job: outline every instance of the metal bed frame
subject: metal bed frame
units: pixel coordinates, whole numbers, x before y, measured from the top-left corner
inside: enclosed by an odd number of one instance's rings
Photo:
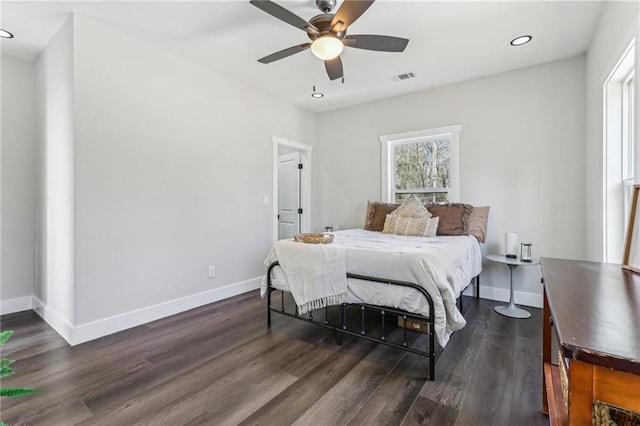
[[[294,314],[285,310],[284,291],[277,290],[272,284],[272,270],[280,264],[277,260],[269,266],[267,273],[267,325],[271,328],[271,311],[326,328],[336,332],[336,343],[341,345],[343,334],[355,336],[386,345],[409,352],[425,356],[429,359],[429,380],[435,380],[435,358],[436,354],[433,311],[434,313],[434,306],[432,298],[424,288],[414,283],[380,278],[347,273],[347,278],[353,278],[413,288],[418,291],[424,296],[428,303],[430,316],[425,316],[397,309],[372,305],[364,303],[358,304],[344,303],[340,305],[340,324],[336,325],[329,322],[328,306],[324,308],[325,312],[324,321],[314,320],[313,311],[309,311],[305,316],[299,314],[296,306]],[[410,346],[407,342],[407,331],[413,331],[403,326],[403,344],[399,344],[388,341],[385,334],[385,319],[388,314],[402,317],[406,323],[406,319],[414,319],[426,321],[428,325],[429,348],[428,352]],[[381,325],[381,336],[377,337],[367,334],[366,315],[367,310],[380,313]],[[349,329],[347,322],[347,308],[361,309],[361,326],[360,330]],[[272,291],[281,292],[281,304],[279,308],[272,307]],[[480,281],[478,275],[464,288],[463,293],[475,280],[476,288],[475,297],[479,298]],[[462,313],[462,300],[458,298],[459,306]]]

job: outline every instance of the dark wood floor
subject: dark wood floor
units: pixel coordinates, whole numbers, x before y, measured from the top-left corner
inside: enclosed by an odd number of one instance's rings
[[[41,393],[16,399],[2,398],[0,419],[11,424],[46,425],[183,425],[281,424],[318,425],[350,424],[355,425],[548,425],[548,418],[541,413],[541,310],[531,309],[532,318],[524,320],[506,318],[493,312],[494,302],[464,298],[466,327],[454,335],[436,362],[436,381],[426,381],[428,363],[425,358],[348,336],[339,347],[328,330],[274,314],[272,330],[266,328],[265,303],[252,292],[70,348],[48,325],[31,311],[1,317],[0,329],[15,329],[15,335],[3,348],[2,357],[14,358],[16,374],[4,380],[2,386],[26,386],[40,389]]]

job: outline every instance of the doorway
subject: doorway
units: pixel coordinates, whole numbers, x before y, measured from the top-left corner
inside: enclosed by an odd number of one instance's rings
[[[304,211],[301,201],[302,192],[301,181],[304,165],[302,161],[302,155],[299,151],[290,153],[279,155],[278,160],[278,197],[277,201],[278,205],[278,240],[291,238],[296,234],[301,232],[301,217]]]
[[[311,227],[311,157],[312,147],[301,143],[290,141],[273,136],[273,212],[274,216],[273,227],[273,238],[274,242],[280,239],[291,238],[295,233],[309,232]]]

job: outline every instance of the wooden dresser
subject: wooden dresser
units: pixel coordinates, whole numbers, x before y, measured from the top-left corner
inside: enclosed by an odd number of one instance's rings
[[[640,274],[621,269],[621,265],[563,259],[543,258],[541,262],[544,282],[543,340],[543,411],[549,414],[552,425],[592,425],[592,403],[597,400],[640,413]],[[564,401],[559,368],[551,363],[559,358],[557,353],[552,353],[552,339],[557,337],[568,379],[568,402]]]

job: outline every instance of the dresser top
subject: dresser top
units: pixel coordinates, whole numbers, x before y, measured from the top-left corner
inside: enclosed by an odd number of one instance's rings
[[[621,269],[621,265],[565,259],[542,258],[541,262],[544,280],[545,293],[564,355],[575,359],[624,371],[640,374],[640,274]]]

